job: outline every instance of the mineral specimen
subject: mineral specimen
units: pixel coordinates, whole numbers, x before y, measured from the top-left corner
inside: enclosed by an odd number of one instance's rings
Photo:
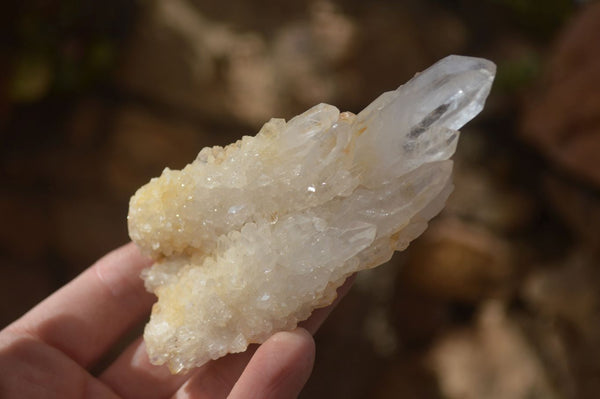
[[[244,351],[250,343],[262,343],[276,331],[292,329],[315,309],[332,303],[337,289],[351,273],[374,267],[390,259],[395,250],[402,250],[426,229],[428,221],[441,210],[452,188],[451,179],[452,161],[448,160],[455,150],[460,128],[481,111],[495,75],[495,65],[488,60],[449,55],[396,90],[384,93],[357,115],[321,103],[289,121],[273,119],[266,123],[255,137],[246,137],[226,147],[203,148],[195,161],[180,171],[165,169],[162,175],[139,189],[131,199],[128,219],[130,236],[143,251],[157,262],[142,273],[147,289],[159,296],[144,334],[150,360],[155,364],[167,364],[173,373],[184,371],[226,354]]]

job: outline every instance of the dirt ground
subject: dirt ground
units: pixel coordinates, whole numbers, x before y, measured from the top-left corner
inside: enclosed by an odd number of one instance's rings
[[[393,89],[448,53],[488,57],[498,64],[498,76],[484,112],[463,130],[455,158],[455,189],[443,213],[432,222],[427,232],[388,264],[360,275],[351,291],[317,335],[317,363],[302,398],[435,398],[464,399],[597,398],[600,386],[600,108],[600,3],[592,1],[546,0],[309,1],[241,0],[52,1],[35,0],[4,4],[0,16],[0,137],[2,141],[0,163],[0,327],[6,325],[111,249],[127,241],[126,216],[129,196],[166,166],[179,169],[192,160],[202,147],[227,144],[245,134],[253,135],[271,117],[289,118],[322,101],[356,112],[382,92]]]

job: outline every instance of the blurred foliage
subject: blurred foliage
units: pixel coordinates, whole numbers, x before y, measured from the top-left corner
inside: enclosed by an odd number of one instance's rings
[[[43,96],[48,91],[51,83],[53,72],[51,69],[51,64],[47,58],[36,54],[27,55],[22,54],[13,63],[12,75],[9,84],[8,95],[9,99],[15,102],[31,102],[36,100]]]
[[[6,86],[4,95],[9,103],[32,103],[51,93],[66,94],[80,93],[108,77],[115,66],[121,38],[125,36],[126,31],[131,28],[136,9],[136,0],[109,0],[98,2],[91,0],[30,0],[21,2],[14,0],[0,6],[0,32],[5,40],[1,61],[9,67],[5,72]],[[554,33],[574,11],[578,2],[571,0],[487,0],[492,3],[505,9],[510,16],[531,35],[541,38],[547,38]],[[532,58],[511,62],[500,77],[505,80],[499,86],[505,85],[510,90],[522,85],[534,75],[536,61]]]
[[[538,78],[542,69],[542,59],[535,54],[531,53],[515,59],[505,60],[498,65],[497,75],[494,84],[495,88],[508,93],[513,93],[526,88]]]
[[[577,5],[573,0],[487,0],[493,3],[499,4],[507,8],[518,23],[530,33],[541,38],[547,38],[563,25],[567,18],[570,17],[575,10]]]
[[[11,103],[30,103],[41,99],[50,93],[69,94],[81,92],[108,77],[115,63],[119,40],[131,26],[135,10],[134,0],[109,0],[100,2],[71,0],[33,0],[24,2],[12,2],[3,5],[0,20],[5,40],[2,57],[4,62],[8,64],[6,96]]]

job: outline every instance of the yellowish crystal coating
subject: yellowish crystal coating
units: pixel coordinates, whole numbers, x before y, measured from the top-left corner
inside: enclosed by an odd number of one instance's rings
[[[450,156],[455,152],[459,128],[481,111],[495,75],[495,66],[487,60],[450,55],[393,92],[386,92],[357,115],[339,112],[333,105],[320,104],[287,122],[272,118],[255,137],[246,137],[226,147],[203,148],[194,162],[179,171],[165,169],[159,178],[154,178],[131,198],[128,220],[130,236],[144,252],[157,260],[143,275],[147,289],[159,297],[143,336],[152,363],[167,364],[174,373],[187,370],[228,354],[244,351],[250,343],[262,343],[276,331],[292,329],[315,309],[333,302],[337,289],[349,274],[381,264],[425,230],[429,220],[441,210],[452,188]]]

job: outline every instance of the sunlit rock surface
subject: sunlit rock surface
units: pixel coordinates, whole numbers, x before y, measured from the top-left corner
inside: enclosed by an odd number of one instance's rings
[[[428,221],[442,209],[451,189],[452,156],[458,140],[458,129],[481,111],[493,80],[496,66],[488,60],[450,55],[394,91],[384,93],[357,115],[339,112],[338,108],[322,103],[287,122],[272,118],[255,137],[246,137],[226,147],[203,148],[194,162],[179,171],[167,170],[137,191],[131,200],[128,219],[130,236],[144,252],[157,260],[143,275],[147,289],[159,296],[144,335],[151,362],[168,365],[172,372],[180,372],[231,353],[244,351],[250,343],[262,343],[276,331],[292,329],[316,308],[325,306],[335,300],[336,290],[351,273],[376,266],[390,259],[395,250],[402,250],[426,229]]]

